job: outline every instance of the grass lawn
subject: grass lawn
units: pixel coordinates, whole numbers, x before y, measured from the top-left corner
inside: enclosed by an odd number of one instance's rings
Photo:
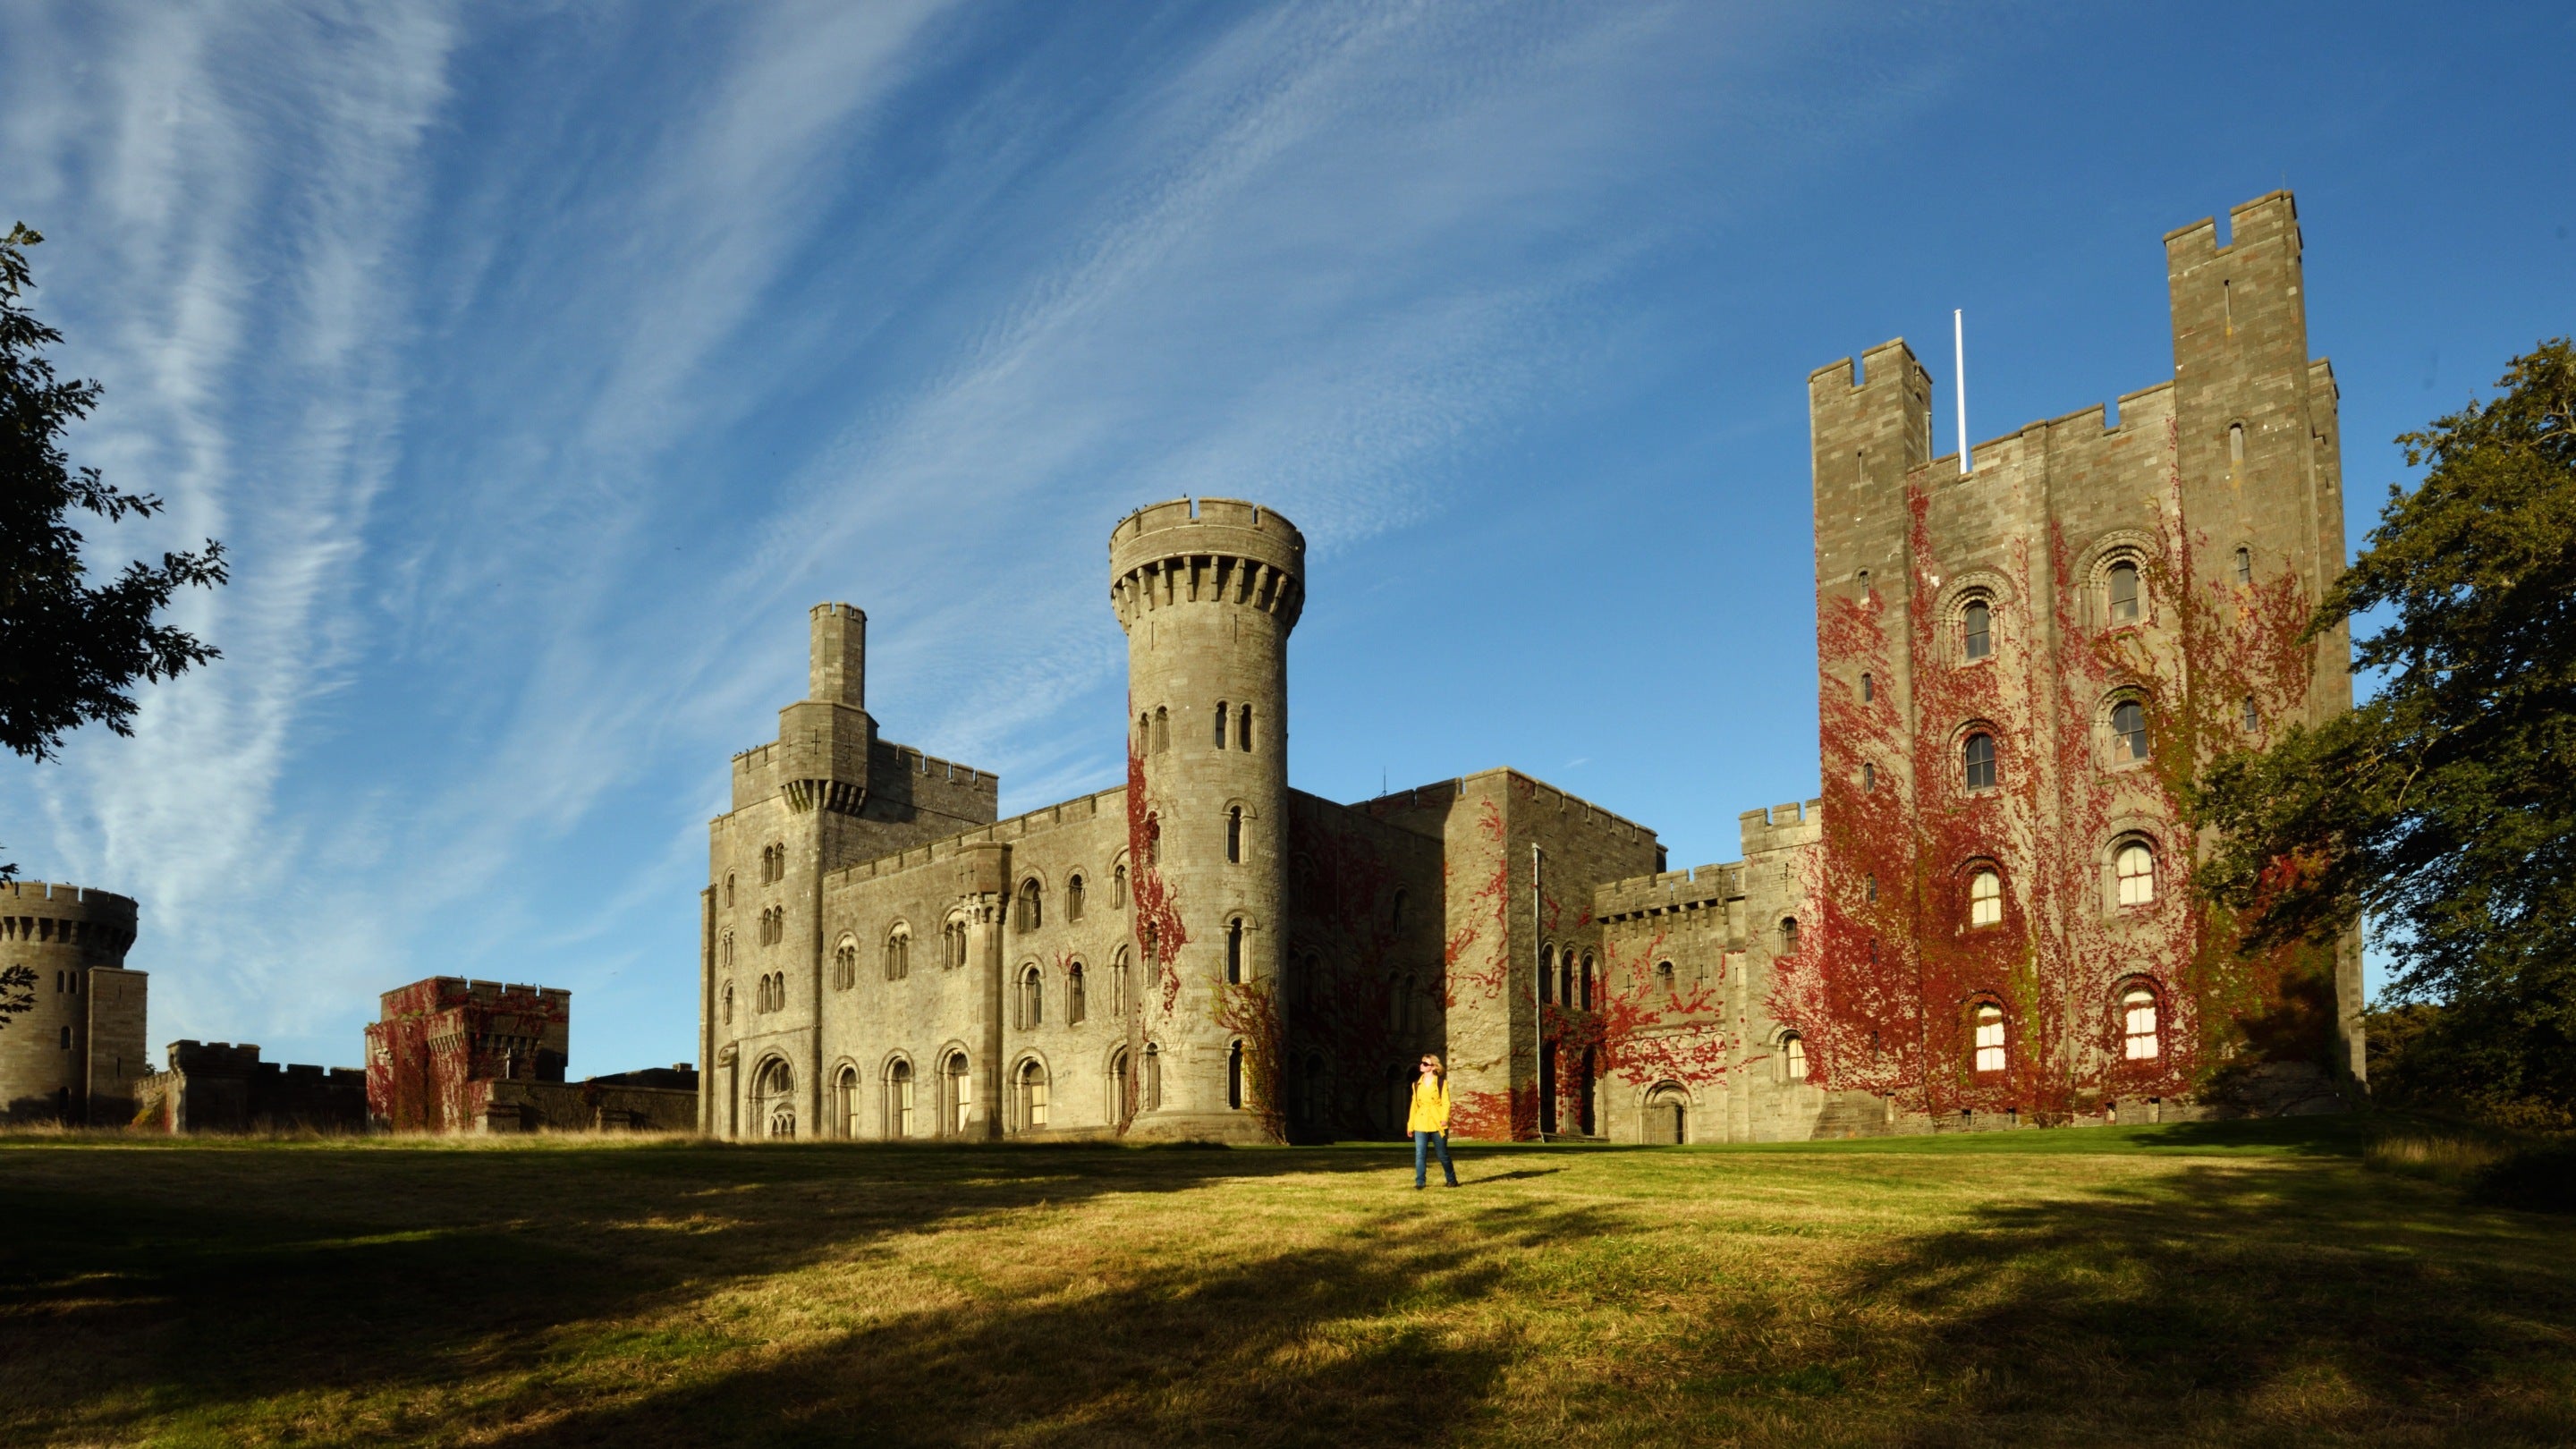
[[[0,1137],[0,1440],[11,1444],[1400,1443],[1595,1444],[2576,1443],[2576,1220],[2471,1208],[2439,1183],[2364,1165],[2364,1121],[2064,1131],[1709,1149],[1462,1148],[1462,1190],[1412,1191],[1409,1155],[1387,1146],[1243,1150],[709,1145],[691,1141],[241,1142]]]

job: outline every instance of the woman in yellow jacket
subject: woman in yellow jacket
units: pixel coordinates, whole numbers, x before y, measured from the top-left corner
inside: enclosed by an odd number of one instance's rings
[[[1426,1151],[1436,1148],[1449,1188],[1460,1185],[1446,1143],[1452,1103],[1443,1063],[1437,1055],[1425,1055],[1421,1060],[1419,1077],[1413,1087],[1408,1124],[1415,1146],[1416,1190],[1426,1187]]]

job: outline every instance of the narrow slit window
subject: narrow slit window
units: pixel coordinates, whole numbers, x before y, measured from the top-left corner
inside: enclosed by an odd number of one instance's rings
[[[1226,941],[1226,980],[1228,984],[1242,984],[1244,977],[1244,923],[1239,917],[1228,922]]]
[[[1240,807],[1229,809],[1227,823],[1226,852],[1228,863],[1240,863],[1242,856],[1243,813]]]
[[[1864,762],[1862,768],[1862,787],[1865,792],[1874,791],[1876,776],[1875,764],[1871,762]]]
[[[1239,751],[1250,752],[1254,749],[1253,738],[1253,705],[1244,702],[1238,709],[1238,728],[1237,739]]]
[[[2252,582],[2252,564],[2250,548],[2245,546],[2239,546],[2234,552],[2233,564],[2236,583],[2241,586],[2248,585]]]
[[[1860,694],[1862,702],[1866,703],[1874,701],[1874,679],[1870,673],[1864,672],[1860,677]]]
[[[2245,459],[2245,426],[2240,422],[2230,424],[2228,436],[2229,460],[2231,466],[2241,466]]]
[[[1213,743],[1216,748],[1225,749],[1229,712],[1228,702],[1221,700],[1216,703],[1214,714],[1214,731]]]
[[[2260,714],[2255,698],[2249,694],[2242,700],[2241,724],[2244,731],[2249,734],[2257,732],[2260,727]]]

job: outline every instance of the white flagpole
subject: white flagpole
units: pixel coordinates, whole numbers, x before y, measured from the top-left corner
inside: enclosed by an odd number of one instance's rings
[[[1962,310],[1954,308],[1954,393],[1956,400],[1957,430],[1959,445],[1959,473],[1964,475],[1970,472],[1972,467],[1967,426],[1967,414],[1964,379],[1964,335]]]

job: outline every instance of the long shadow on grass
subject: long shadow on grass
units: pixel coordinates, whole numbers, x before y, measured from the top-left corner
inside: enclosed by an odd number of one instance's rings
[[[609,1323],[967,1216],[1110,1194],[1184,1192],[1223,1178],[1400,1172],[1395,1153],[1096,1149],[729,1148],[689,1145],[608,1150],[16,1148],[0,1187],[0,1384],[16,1429],[40,1438],[111,1436],[144,1413],[222,1419],[230,1408],[281,1396],[452,1384],[545,1354],[569,1325]]]
[[[1965,1444],[2174,1439],[2190,1442],[2309,1442],[2329,1434],[2552,1445],[2576,1441],[2576,1244],[2535,1218],[2470,1210],[2442,1190],[2351,1172],[2290,1174],[2224,1166],[2195,1167],[2077,1199],[1992,1204],[1962,1229],[1892,1242],[1830,1293],[1836,1308],[1822,1332],[1779,1334],[1779,1321],[1706,1314],[1694,1357],[1717,1368],[1677,1390],[1704,1403],[1805,1400],[1800,1417],[1831,1423],[1837,1397],[1879,1415],[1869,1437],[1891,1443]]]
[[[1424,1319],[1500,1292],[1507,1273],[1495,1250],[1537,1249],[1616,1229],[1615,1221],[1592,1210],[1511,1205],[1480,1210],[1461,1222],[1389,1212],[1361,1239],[1210,1266],[1168,1262],[1037,1303],[975,1305],[909,1315],[735,1372],[610,1406],[520,1404],[515,1412],[542,1425],[495,1439],[515,1449],[704,1444],[1190,1444],[1325,1445],[1444,1443],[1473,1426],[1519,1346],[1510,1328],[1429,1327]]]

